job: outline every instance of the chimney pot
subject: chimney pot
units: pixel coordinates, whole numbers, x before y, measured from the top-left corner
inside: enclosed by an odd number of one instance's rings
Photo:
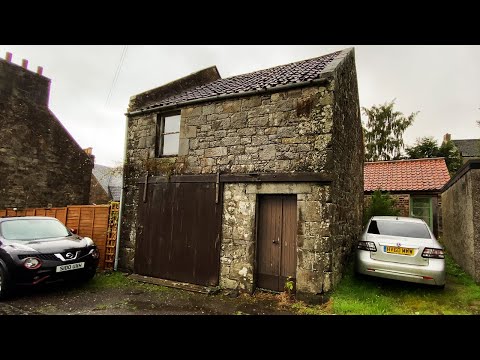
[[[92,156],[92,152],[93,148],[91,147],[89,147],[83,150],[87,153],[86,154],[90,156],[91,154]]]
[[[42,75],[43,73],[43,68],[42,66],[38,66],[37,69],[37,74]]]
[[[10,63],[12,60],[12,58],[13,54],[9,52],[6,52],[6,58],[5,56],[6,61]]]
[[[28,68],[28,60],[26,59],[22,59],[22,67],[26,69]]]
[[[451,134],[447,133],[444,135],[443,142],[445,143],[450,141],[451,139]]]

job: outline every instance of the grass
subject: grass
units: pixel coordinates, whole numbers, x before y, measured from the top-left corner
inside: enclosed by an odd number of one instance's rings
[[[151,292],[165,292],[171,290],[170,288],[162,286],[139,282],[131,279],[124,274],[120,272],[105,272],[103,273],[98,273],[92,280],[85,284],[84,289],[94,290],[107,289],[114,289],[131,288],[144,291]]]
[[[360,277],[355,276],[352,262],[346,271],[345,275],[335,290],[329,294],[329,300],[323,305],[310,305],[300,301],[290,301],[288,296],[265,294],[260,293],[253,296],[241,296],[236,299],[228,300],[243,303],[254,303],[272,298],[279,307],[297,314],[312,315],[337,314],[342,315],[380,315],[384,314],[393,315],[480,314],[480,286],[453,261],[447,253],[446,257],[447,279],[445,289],[439,289],[424,285],[364,276]],[[106,289],[125,289],[156,293],[160,296],[165,296],[186,297],[191,296],[188,292],[161,286],[137,282],[118,272],[98,273],[91,281],[84,285],[83,289],[97,290]],[[236,311],[237,315],[246,314],[242,311]],[[104,310],[100,304],[96,310]],[[218,298],[225,300],[222,296]]]
[[[354,275],[353,264],[350,264],[346,274],[335,291],[331,295],[328,306],[312,306],[296,303],[291,306],[293,310],[301,314],[327,314],[383,315],[381,314],[396,315],[475,314],[480,314],[480,286],[475,284],[472,278],[468,275],[447,255],[446,259],[447,275],[447,283],[445,289],[440,289],[418,284],[370,277],[358,277]]]

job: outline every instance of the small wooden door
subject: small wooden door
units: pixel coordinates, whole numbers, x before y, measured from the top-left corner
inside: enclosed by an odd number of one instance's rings
[[[290,275],[295,280],[296,272],[296,251],[297,213],[296,209],[297,203],[296,195],[261,195],[259,198],[258,217],[257,256],[257,287],[268,289],[275,291],[283,291],[285,283]]]

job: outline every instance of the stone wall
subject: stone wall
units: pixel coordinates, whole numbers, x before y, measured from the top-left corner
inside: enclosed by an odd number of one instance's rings
[[[442,194],[443,232],[442,241],[448,252],[461,267],[474,278],[477,283],[480,283],[480,169],[470,169]]]
[[[48,108],[48,97],[50,80],[33,72],[0,59],[0,208],[13,207],[21,208],[32,207],[62,206],[89,203],[90,183],[93,161],[80,147]]]
[[[330,215],[330,225],[332,261],[332,287],[336,286],[342,277],[347,264],[362,231],[364,182],[363,172],[364,150],[362,127],[361,123],[354,53],[352,49],[337,67],[334,76],[334,86],[332,107],[333,111],[333,123],[331,149],[333,160],[331,197],[332,205]]]
[[[260,95],[224,101],[209,102],[181,109],[180,144],[179,155],[175,157],[155,158],[156,113],[149,113],[130,117],[128,121],[126,163],[124,171],[125,194],[122,227],[122,245],[120,251],[120,264],[124,269],[133,270],[133,258],[137,224],[136,213],[138,197],[138,188],[137,181],[144,178],[145,174],[154,175],[224,173],[273,172],[314,172],[329,173],[332,167],[332,153],[330,148],[332,124],[333,85],[316,86],[265,95]]]
[[[296,284],[297,292],[313,293],[317,294],[331,289],[331,260],[330,217],[329,212],[331,204],[330,193],[330,186],[308,183],[275,183],[247,184],[226,184],[224,188],[224,204],[222,224],[221,270],[220,284],[223,288],[236,289],[249,292],[253,292],[255,279],[256,233],[255,225],[256,219],[256,205],[258,194],[297,194],[297,273]]]

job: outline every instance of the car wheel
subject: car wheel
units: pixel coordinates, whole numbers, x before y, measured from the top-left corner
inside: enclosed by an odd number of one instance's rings
[[[7,273],[0,265],[0,300],[2,300],[8,297],[9,293],[9,283]]]

